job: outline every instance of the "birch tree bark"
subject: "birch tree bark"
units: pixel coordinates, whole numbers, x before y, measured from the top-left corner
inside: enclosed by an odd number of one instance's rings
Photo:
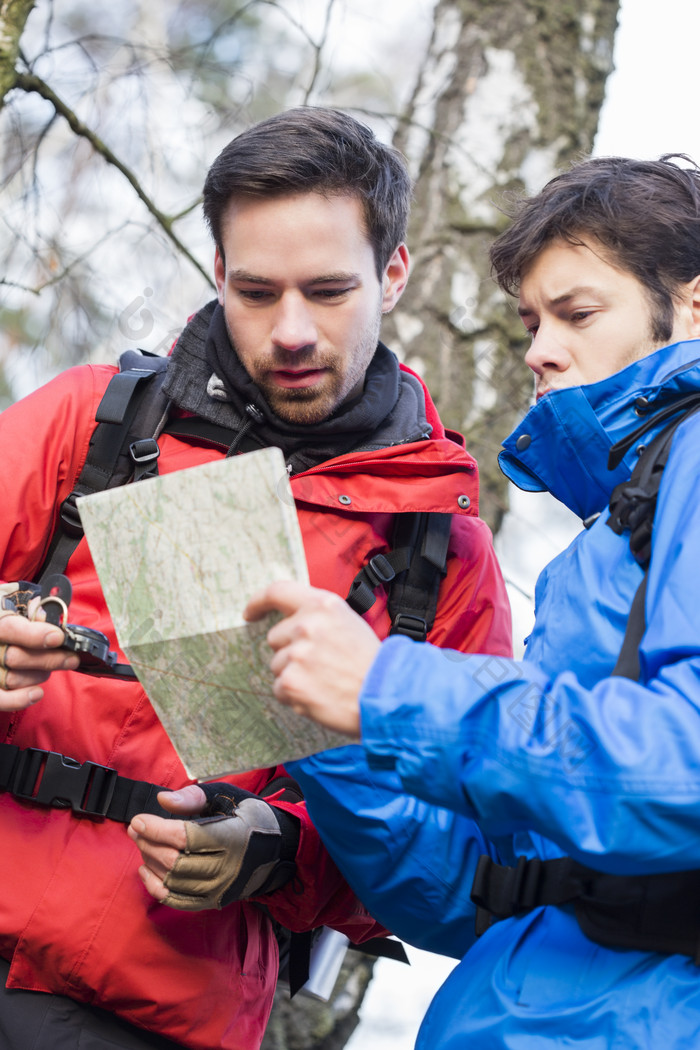
[[[387,318],[387,342],[423,373],[445,423],[463,432],[481,468],[481,513],[496,530],[506,507],[505,484],[495,461],[500,442],[525,412],[532,387],[522,363],[526,335],[512,305],[507,305],[488,275],[488,245],[508,222],[499,207],[512,191],[534,192],[569,163],[591,151],[612,59],[619,0],[438,0],[432,38],[409,105],[398,126],[394,143],[409,157],[417,185],[409,240],[414,270],[399,311]]]
[[[14,87],[16,76],[16,68],[20,39],[29,15],[34,5],[34,0],[0,0],[0,111],[3,106],[6,94]]]

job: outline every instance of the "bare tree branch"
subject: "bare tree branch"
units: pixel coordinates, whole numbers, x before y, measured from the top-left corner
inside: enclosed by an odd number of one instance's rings
[[[324,24],[320,40],[317,44],[312,44],[314,53],[314,66],[310,82],[305,93],[304,101],[307,105],[311,96],[322,68],[322,51],[324,46],[327,41],[330,22],[333,8],[335,0],[328,0],[326,7]]]
[[[119,234],[130,224],[131,220],[126,219],[117,227],[107,231],[84,252],[80,255],[73,258],[57,272],[34,286],[24,285],[0,277],[0,286],[14,287],[38,296],[45,289],[59,284],[109,240]]]
[[[0,278],[0,286],[10,288],[34,295],[38,296],[41,289],[31,287],[22,283]]]
[[[163,213],[148,196],[135,175],[92,130],[82,122],[68,104],[63,101],[42,79],[34,74],[18,73],[15,82],[15,86],[27,92],[37,93],[52,104],[57,114],[63,116],[75,134],[87,140],[95,151],[103,157],[108,163],[117,168],[130,184],[140,199],[175,246],[190,262],[213,288],[213,282],[211,277],[180,239],[173,229],[174,218]]]

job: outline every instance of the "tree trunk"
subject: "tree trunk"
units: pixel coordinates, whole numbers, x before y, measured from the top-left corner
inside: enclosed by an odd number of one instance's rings
[[[369,956],[353,951],[347,951],[333,994],[327,1003],[306,997],[302,992],[290,1001],[288,990],[283,984],[278,986],[271,1016],[260,1050],[342,1050],[359,1023],[358,1011],[372,977],[373,961]]]
[[[0,0],[0,110],[3,108],[5,97],[15,84],[16,70],[20,39],[29,15],[34,5],[34,0]]]
[[[507,191],[534,192],[571,161],[591,151],[612,58],[619,0],[439,0],[427,55],[406,113],[396,132],[395,143],[409,158],[417,184],[409,241],[415,266],[400,308],[386,320],[387,341],[423,374],[446,424],[465,433],[469,449],[480,461],[482,514],[496,530],[506,507],[506,488],[495,461],[499,444],[525,412],[532,388],[522,361],[526,335],[512,305],[507,306],[489,276],[488,246],[508,222],[498,205]]]

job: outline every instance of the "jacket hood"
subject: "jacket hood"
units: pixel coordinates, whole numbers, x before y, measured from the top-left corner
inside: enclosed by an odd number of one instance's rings
[[[608,456],[613,445],[633,432],[644,420],[663,407],[700,388],[700,340],[689,340],[660,349],[600,382],[550,392],[531,408],[521,423],[504,442],[498,463],[506,477],[526,492],[548,491],[584,520],[602,511],[616,485],[628,479],[637,460],[636,441],[615,469],[608,469]],[[653,428],[643,440],[646,444],[654,433]]]

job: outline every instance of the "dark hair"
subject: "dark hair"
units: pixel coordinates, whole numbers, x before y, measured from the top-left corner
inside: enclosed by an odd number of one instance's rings
[[[700,274],[700,168],[684,154],[666,154],[655,162],[616,157],[593,158],[579,163],[550,181],[538,195],[520,201],[514,212],[512,225],[494,241],[490,254],[493,275],[504,291],[517,296],[521,278],[536,256],[552,239],[559,238],[578,245],[582,239],[594,238],[607,249],[612,263],[635,276],[646,289],[652,306],[654,338],[662,342],[671,338],[674,319],[673,295],[679,286]],[[673,160],[683,161],[683,168]]]
[[[367,234],[374,252],[377,273],[380,278],[394,251],[405,238],[412,192],[411,180],[403,157],[397,150],[380,142],[369,128],[341,111],[318,107],[302,107],[292,109],[257,123],[231,141],[212,164],[204,184],[203,205],[205,218],[222,255],[222,218],[229,203],[238,196],[268,198],[311,191],[329,195],[356,196],[363,205]]]

